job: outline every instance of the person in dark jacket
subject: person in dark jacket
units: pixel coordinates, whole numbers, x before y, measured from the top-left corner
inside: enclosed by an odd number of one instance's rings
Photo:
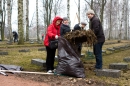
[[[83,30],[87,24],[84,22],[80,22],[82,23],[79,23],[74,26],[74,30],[73,31],[79,30]],[[79,44],[75,44],[77,45],[77,49],[80,55],[81,55],[82,45],[82,43],[77,43]]]
[[[13,33],[14,43],[17,42],[18,42],[18,35],[16,31],[11,32]]]
[[[55,17],[53,20],[52,24],[49,25],[47,29],[46,35],[44,40],[44,44],[46,47],[47,55],[46,59],[46,63],[47,73],[53,73],[54,67],[55,55],[56,49],[51,49],[49,46],[49,42],[50,44],[49,40],[53,40],[58,39],[58,38],[60,35],[60,27],[63,19],[60,17]]]
[[[93,45],[93,50],[96,60],[95,70],[100,69],[102,69],[102,62],[103,64],[102,59],[102,47],[105,41],[105,38],[103,30],[102,25],[100,21],[95,15],[94,11],[90,9],[89,11],[88,9],[87,15],[90,20],[90,23],[89,28],[93,31],[94,31],[95,34],[97,38],[97,43]]]
[[[62,23],[61,27],[60,28],[60,35],[63,36],[67,33],[65,32],[70,32],[71,30],[70,29],[69,22],[67,17],[64,17]]]

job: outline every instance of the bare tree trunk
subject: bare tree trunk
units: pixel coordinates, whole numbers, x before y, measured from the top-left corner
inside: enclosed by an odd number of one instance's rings
[[[128,28],[128,14],[129,16],[128,11],[128,0],[125,0],[125,13],[126,11],[125,22],[124,20],[125,24],[125,35],[124,39],[127,40],[128,38],[128,32],[127,34]]]
[[[37,41],[40,41],[39,34],[39,26],[38,13],[38,0],[36,0],[36,16],[37,28]]]
[[[2,40],[2,27],[3,17],[2,4],[2,0],[0,2],[0,19],[1,17],[0,22],[0,26],[1,38]]]
[[[124,11],[125,1],[123,1],[122,11],[122,15],[120,27],[119,35],[118,42],[121,42],[122,34],[122,30],[121,30],[123,27],[122,23],[123,23]]]
[[[26,41],[29,41],[29,17],[28,19],[29,15],[29,0],[26,0]]]
[[[5,22],[6,13],[5,8],[5,0],[3,0],[3,6],[2,19],[2,23],[1,34],[1,38],[3,42],[4,39],[4,34]]]
[[[7,11],[8,17],[7,23],[8,21],[7,25],[8,24],[9,35],[9,39],[11,43],[13,40],[12,34],[11,21],[11,0],[7,0],[7,7],[8,13]]]
[[[112,32],[112,0],[110,2],[110,10],[109,8],[110,16],[110,23],[109,32],[109,36],[108,40],[110,40],[112,35],[111,36]]]
[[[47,27],[50,25],[52,17],[51,18],[52,14],[52,10],[53,0],[43,0],[43,4],[44,16],[44,24],[47,30]],[[46,35],[46,30],[45,31],[44,35],[45,33]]]
[[[80,0],[78,0],[78,18],[79,16],[78,20],[80,24]]]
[[[20,45],[24,44],[24,35],[23,22],[23,0],[18,0],[18,27],[19,39],[18,44]]]
[[[93,9],[93,0],[91,0],[91,9]]]
[[[104,8],[106,4],[107,1],[106,0],[102,0],[102,3],[100,11],[100,19],[102,24],[103,24],[103,20],[104,12]]]
[[[67,0],[67,16],[70,22],[70,0]]]

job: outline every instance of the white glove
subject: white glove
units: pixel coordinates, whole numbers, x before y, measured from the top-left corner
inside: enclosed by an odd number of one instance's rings
[[[55,39],[58,39],[58,35],[57,36],[56,34]]]

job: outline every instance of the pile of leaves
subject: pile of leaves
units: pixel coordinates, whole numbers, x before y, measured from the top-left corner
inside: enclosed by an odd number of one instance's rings
[[[69,43],[70,42],[72,44],[82,43],[85,42],[89,45],[91,46],[97,42],[97,39],[94,33],[91,29],[87,30],[78,30],[70,32],[68,32],[64,35],[64,39],[65,37]]]

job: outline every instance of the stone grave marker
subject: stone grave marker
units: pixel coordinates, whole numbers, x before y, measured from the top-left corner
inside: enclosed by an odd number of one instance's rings
[[[24,50],[19,50],[19,52],[30,52],[30,50],[28,49],[22,49]]]
[[[113,63],[109,64],[109,69],[114,69],[123,70],[121,69],[127,70],[128,68],[128,64],[126,63]]]
[[[130,62],[130,57],[125,57],[123,60],[123,61],[128,62]]]
[[[8,52],[6,52],[0,51],[0,55],[8,55]]]
[[[46,51],[46,48],[39,48],[38,51]]]
[[[111,77],[115,78],[119,78],[121,75],[121,70],[117,70],[109,69],[103,69],[95,71],[96,75],[99,76]]]
[[[46,67],[46,61],[42,59],[32,59],[31,62],[31,64],[34,64],[38,66]]]

